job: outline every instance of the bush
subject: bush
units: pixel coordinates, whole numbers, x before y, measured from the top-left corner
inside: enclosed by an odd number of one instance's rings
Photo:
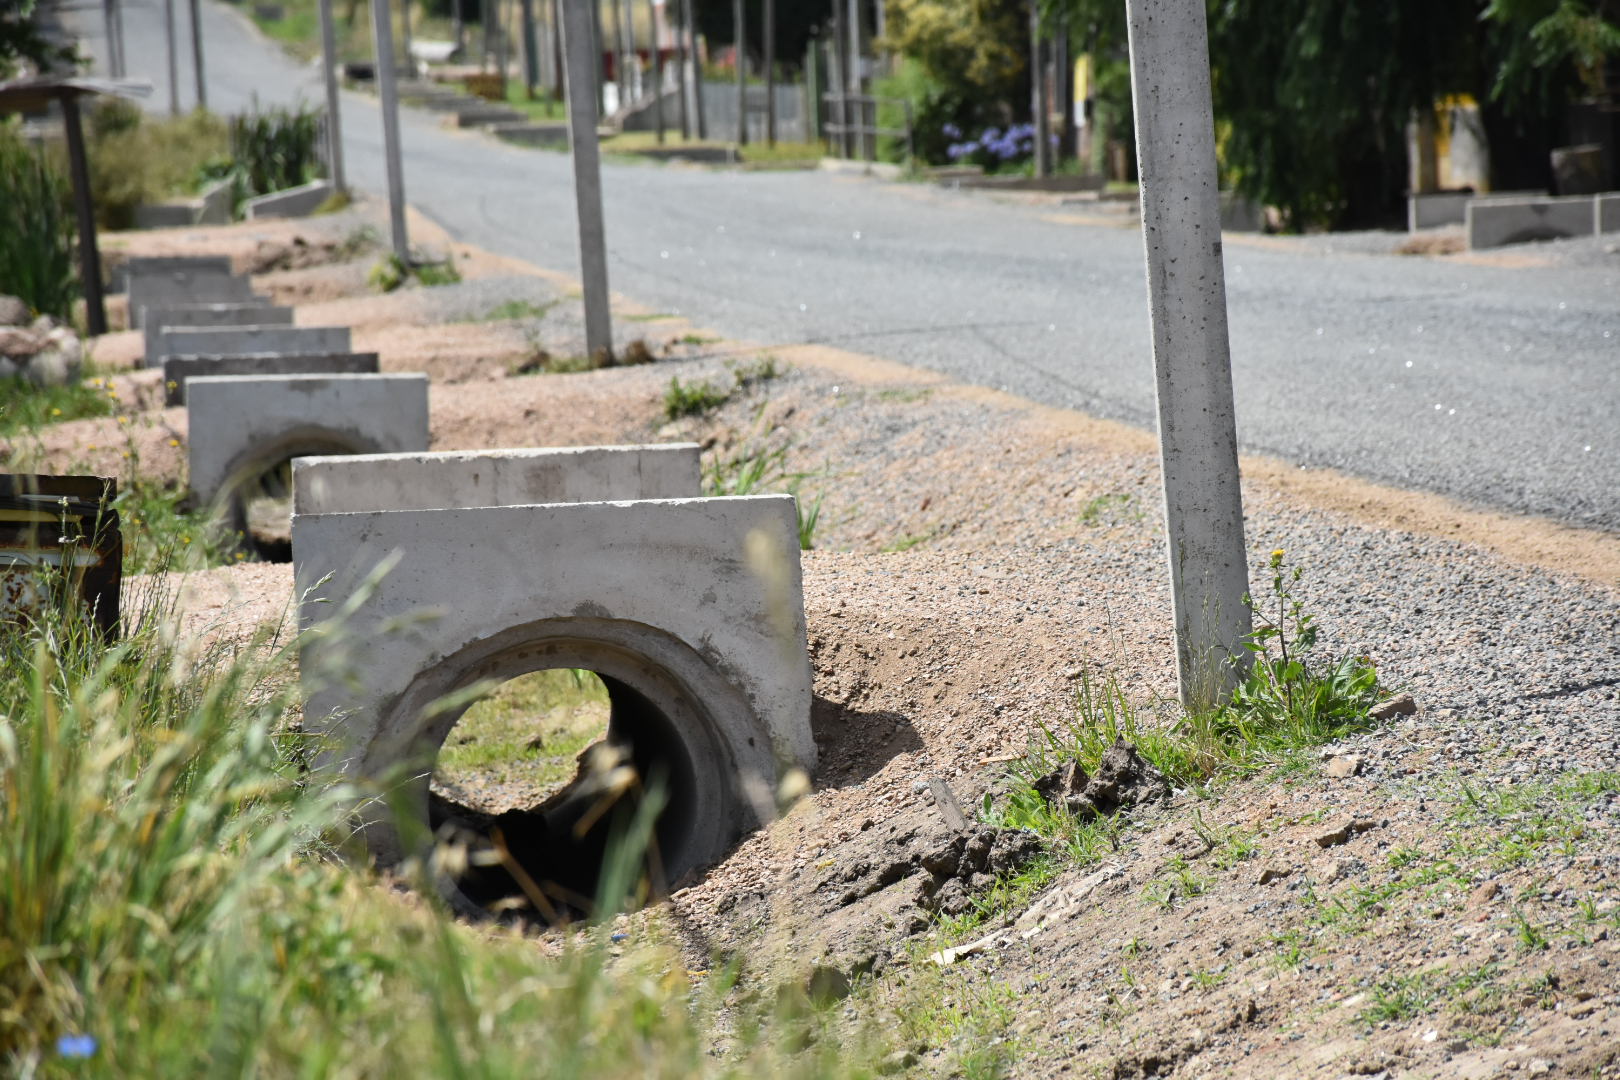
[[[324,174],[320,157],[322,127],[321,114],[314,110],[278,108],[231,118],[229,143],[231,158],[242,177],[244,193],[251,197],[299,186]]]
[[[66,319],[80,290],[73,259],[75,226],[70,207],[70,188],[46,157],[25,143],[9,125],[0,124],[0,291],[17,296],[33,310]]]
[[[217,175],[220,159],[229,160],[229,146],[225,121],[202,110],[180,118],[157,120],[142,117],[137,108],[119,100],[106,100],[91,110],[88,137],[89,166],[98,222],[103,228],[121,229],[133,226],[135,207],[193,193]]]

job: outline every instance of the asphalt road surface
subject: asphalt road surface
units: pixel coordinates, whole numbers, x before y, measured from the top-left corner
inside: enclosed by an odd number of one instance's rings
[[[728,335],[766,343],[820,342],[933,369],[1048,403],[1151,427],[1153,398],[1142,240],[1137,230],[1056,222],[1050,209],[819,173],[747,173],[608,163],[603,172],[613,290]],[[1333,466],[1370,479],[1612,531],[1620,529],[1620,256],[1595,243],[1556,246],[1557,265],[1515,268],[1330,250],[1324,241],[1228,237],[1226,263],[1239,433],[1244,448],[1308,466]],[[405,109],[402,120],[407,199],[459,239],[571,273],[578,265],[570,163],[564,154],[507,147],[485,136],[442,130],[433,115]],[[263,102],[322,101],[317,70],[288,59],[230,7],[203,3],[210,106],[224,112]],[[162,0],[126,0],[128,74],[156,82],[148,108],[168,109]],[[343,126],[350,183],[370,193],[384,193],[379,113],[373,98],[345,93]],[[91,9],[62,14],[98,58],[104,52],[99,13]],[[182,49],[182,108],[191,106],[189,53]]]

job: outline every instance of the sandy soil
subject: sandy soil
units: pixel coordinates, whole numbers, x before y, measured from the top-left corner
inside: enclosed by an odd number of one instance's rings
[[[1620,1005],[1613,973],[1620,958],[1620,795],[1559,796],[1576,778],[1620,775],[1620,539],[1247,457],[1244,492],[1257,585],[1266,552],[1281,546],[1309,572],[1301,591],[1323,623],[1324,648],[1371,655],[1389,685],[1414,692],[1421,711],[1306,761],[1223,787],[1215,798],[1186,793],[1123,832],[1110,858],[1065,872],[1031,909],[1010,910],[938,975],[961,1007],[993,998],[1011,1009],[1012,1075],[1616,1076]],[[276,295],[300,300],[299,322],[354,325],[358,347],[379,350],[385,370],[430,370],[435,449],[699,439],[711,468],[749,449],[780,448],[804,499],[823,498],[822,522],[803,566],[820,764],[811,795],[708,872],[681,883],[666,911],[701,966],[717,952],[747,955],[750,971],[817,960],[870,980],[848,1008],[852,1024],[930,966],[920,959],[948,942],[918,910],[911,877],[847,904],[832,870],[875,858],[916,822],[938,823],[926,780],[943,777],[971,810],[1043,728],[1069,723],[1081,674],[1111,672],[1144,709],[1174,694],[1153,439],[1146,433],[832,349],[677,343],[691,328],[619,312],[620,330],[672,346],[656,364],[571,375],[507,375],[528,348],[568,355],[578,322],[566,281],[456,247],[463,284],[376,297],[335,265],[275,271],[258,280]],[[7,451],[47,466],[124,470],[180,484],[184,476],[184,409],[155,410],[149,373],[116,376],[130,418],[62,423]],[[278,616],[292,597],[288,567],[248,564],[193,573],[186,583],[188,627],[241,634]],[[671,375],[728,384],[727,364],[769,352],[790,370],[701,419],[665,422],[661,397]],[[480,313],[517,294],[555,305],[542,319],[445,323],[445,312]],[[242,229],[201,231],[183,247],[251,257]],[[1526,807],[1501,816],[1473,812],[1465,792],[1528,792]],[[915,1070],[948,1069],[960,1047],[921,1040]],[[1537,812],[1553,831],[1510,857],[1502,845]],[[123,250],[156,253],[180,237],[130,237]],[[1322,844],[1346,820],[1367,826]]]

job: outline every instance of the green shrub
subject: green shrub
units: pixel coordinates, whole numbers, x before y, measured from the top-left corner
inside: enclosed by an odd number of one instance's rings
[[[129,104],[115,99],[101,102],[92,110],[87,152],[98,223],[102,228],[123,229],[133,226],[135,207],[193,193],[220,173],[220,161],[230,161],[226,123],[215,115],[200,111],[173,119],[141,118]]]
[[[33,310],[67,319],[80,291],[73,256],[76,226],[70,209],[71,191],[62,176],[45,156],[26,144],[11,126],[0,122],[0,290],[17,296]]]
[[[241,172],[245,192],[250,197],[287,189],[306,183],[321,176],[320,146],[322,131],[321,113],[312,109],[276,108],[232,117],[230,123],[229,145],[231,158]]]

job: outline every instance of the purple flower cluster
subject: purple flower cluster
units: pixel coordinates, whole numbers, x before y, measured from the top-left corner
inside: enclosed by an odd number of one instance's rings
[[[1027,159],[1033,153],[1036,135],[1034,123],[1011,125],[1004,130],[997,127],[986,128],[976,139],[952,142],[947,148],[947,155],[952,162],[972,162],[991,168]],[[954,124],[942,125],[941,132],[953,140],[960,139],[961,131]],[[1055,134],[1050,138],[1055,145],[1057,138]]]

